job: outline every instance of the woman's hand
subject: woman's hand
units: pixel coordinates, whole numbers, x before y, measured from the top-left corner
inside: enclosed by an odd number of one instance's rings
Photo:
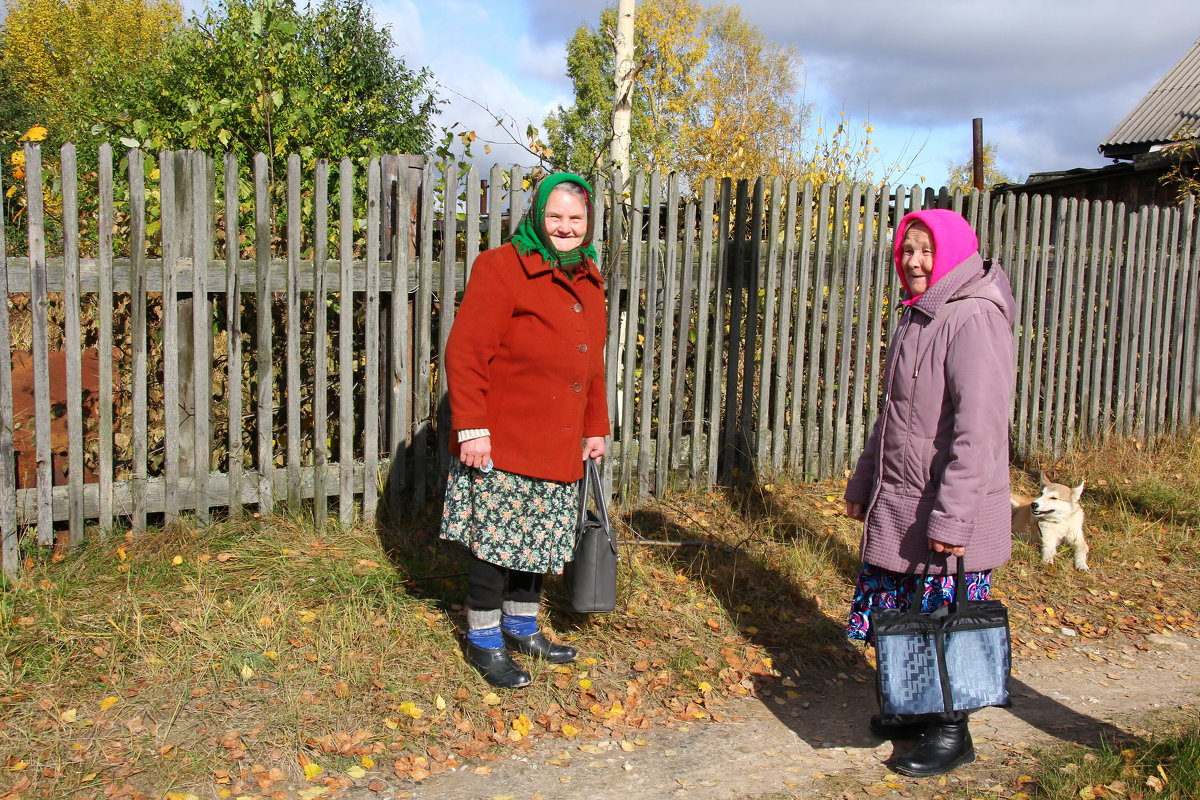
[[[957,558],[962,558],[965,554],[965,546],[957,545],[953,545],[941,542],[932,538],[928,538],[929,548],[939,553],[944,553],[955,556]]]
[[[865,521],[865,505],[846,499],[844,501],[844,511],[845,515],[853,519],[861,522]]]
[[[464,465],[471,468],[483,468],[491,463],[491,451],[490,436],[483,436],[462,442],[460,446],[459,460]]]
[[[585,460],[592,458],[600,459],[606,452],[606,442],[605,437],[588,437],[583,440],[582,459]]]

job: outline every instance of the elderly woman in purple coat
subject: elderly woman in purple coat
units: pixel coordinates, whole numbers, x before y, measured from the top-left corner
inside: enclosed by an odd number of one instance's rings
[[[1007,279],[997,263],[980,258],[976,235],[962,216],[948,209],[911,212],[900,221],[894,247],[896,266],[906,293],[903,315],[890,343],[883,384],[885,402],[845,493],[845,514],[864,523],[861,547],[862,566],[852,603],[847,636],[871,642],[871,610],[919,605],[927,612],[949,602],[954,594],[958,559],[964,559],[969,599],[988,599],[991,570],[1006,562],[1011,552],[1008,440],[1014,386],[1013,333],[1015,302]],[[912,776],[939,775],[975,760],[965,711],[946,714],[872,716],[870,728],[884,739],[921,737],[913,749],[890,762],[895,771]],[[929,578],[921,578],[932,551],[947,554],[929,564]]]

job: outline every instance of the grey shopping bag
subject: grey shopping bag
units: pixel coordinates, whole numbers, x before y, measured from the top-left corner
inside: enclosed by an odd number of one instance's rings
[[[611,612],[616,604],[617,541],[610,524],[598,464],[594,458],[585,461],[585,474],[580,483],[579,503],[573,559],[564,566],[564,578],[570,594],[572,610],[583,613]]]
[[[970,710],[988,706],[1009,706],[1008,681],[1011,663],[1011,653],[1007,609],[1000,601],[970,601],[966,599],[966,580],[963,560],[959,558],[954,602],[929,613],[922,613],[919,595],[912,608],[905,610],[871,610],[871,622],[875,639],[880,707],[883,714],[921,714]]]

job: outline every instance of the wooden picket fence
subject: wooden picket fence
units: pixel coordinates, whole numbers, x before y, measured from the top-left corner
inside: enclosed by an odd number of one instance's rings
[[[45,181],[42,152],[27,144],[24,204],[17,242],[0,242],[0,286],[10,301],[0,313],[0,343],[31,353],[35,386],[32,418],[15,419],[11,364],[0,359],[0,530],[4,571],[16,571],[25,530],[42,545],[79,542],[87,525],[144,527],[190,514],[199,519],[276,508],[344,521],[401,514],[436,499],[447,467],[446,385],[439,359],[475,255],[511,234],[529,198],[523,170],[441,169],[393,155],[358,165],[318,163],[308,172],[294,155],[274,186],[263,155],[248,165],[195,153],[162,153],[149,174],[141,152],[124,154],[125,174],[116,174],[112,150],[101,147],[94,183],[84,187],[96,211],[81,215],[76,151],[68,144],[53,163],[59,180]],[[1200,252],[1194,203],[1165,209],[900,187],[709,181],[688,192],[676,176],[635,174],[628,182],[597,175],[593,226],[608,291],[607,385],[614,426],[605,472],[618,495],[632,499],[682,486],[743,483],[786,475],[811,479],[839,475],[855,462],[877,410],[885,343],[900,306],[890,238],[900,215],[916,208],[954,208],[980,233],[983,255],[1002,261],[1016,292],[1018,384],[1012,436],[1016,452],[1058,451],[1113,435],[1149,438],[1194,422],[1200,403],[1196,382]],[[17,487],[13,430],[32,426],[37,485]],[[95,346],[99,388],[85,411],[81,375],[85,345]],[[57,252],[47,253],[46,197],[62,206]],[[66,352],[65,388],[49,385],[52,342]],[[54,426],[66,426],[67,453],[51,451]],[[66,485],[53,485],[55,459],[66,459]],[[114,248],[114,224],[133,243]]]

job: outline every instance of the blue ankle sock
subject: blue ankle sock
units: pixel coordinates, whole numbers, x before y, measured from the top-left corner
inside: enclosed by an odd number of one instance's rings
[[[504,614],[502,617],[502,626],[504,630],[513,635],[520,636],[530,636],[537,633],[539,629],[536,616],[523,616]]]
[[[501,632],[500,627],[492,627],[481,629],[472,629],[467,632],[467,639],[474,645],[481,648],[491,650],[499,649],[503,647]]]

